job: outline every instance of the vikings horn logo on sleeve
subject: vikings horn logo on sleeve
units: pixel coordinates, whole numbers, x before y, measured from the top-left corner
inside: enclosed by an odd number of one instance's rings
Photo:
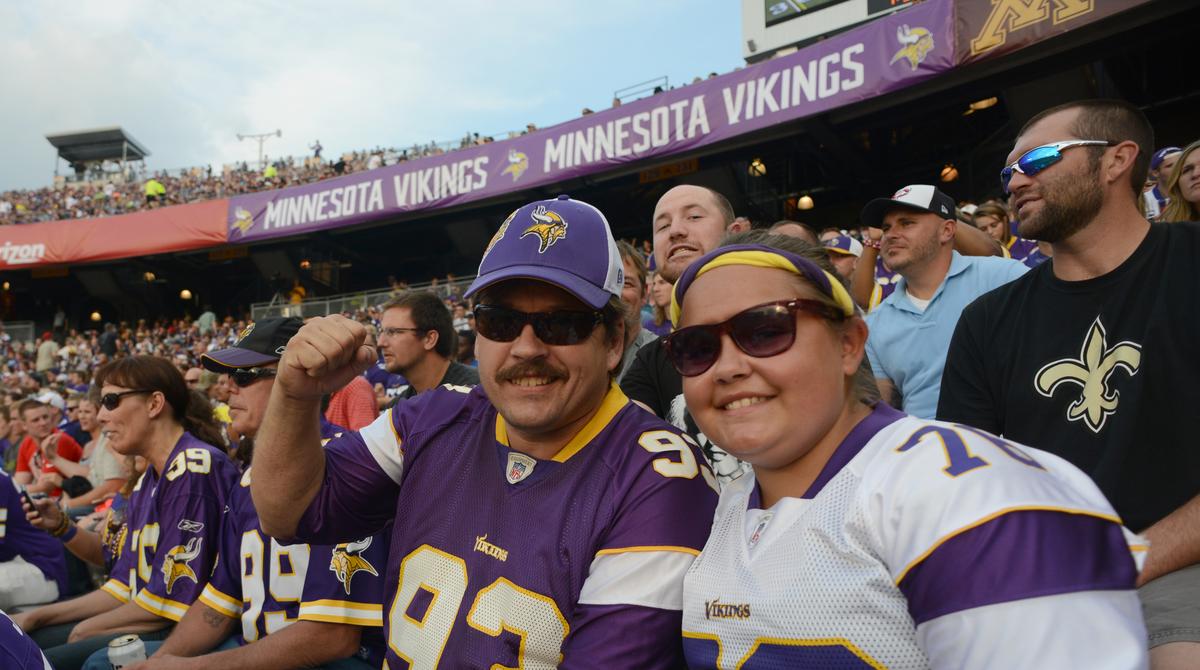
[[[171,593],[177,579],[186,578],[198,583],[197,577],[194,571],[189,565],[190,561],[195,559],[199,554],[203,538],[195,537],[189,540],[186,547],[181,545],[171,548],[164,559],[162,569],[167,594]]]
[[[897,40],[902,45],[901,49],[894,54],[888,65],[894,64],[902,59],[908,62],[912,71],[916,71],[920,63],[922,63],[927,55],[934,47],[933,35],[928,29],[920,27],[911,28],[906,24],[897,28]]]
[[[547,210],[544,205],[540,205],[531,213],[531,217],[535,222],[523,231],[521,238],[531,234],[536,234],[540,238],[539,254],[543,253],[559,240],[565,238],[567,233],[568,223],[557,213],[551,210]]]
[[[347,595],[351,594],[351,582],[354,575],[359,571],[364,571],[374,576],[378,576],[378,572],[372,564],[361,555],[371,546],[372,537],[368,537],[358,541],[336,545],[331,556],[330,568],[342,584]]]

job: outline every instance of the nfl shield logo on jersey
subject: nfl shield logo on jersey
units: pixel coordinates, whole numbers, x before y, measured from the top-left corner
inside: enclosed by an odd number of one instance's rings
[[[511,484],[516,484],[529,476],[533,470],[536,463],[535,459],[519,452],[510,452],[508,456],[508,467],[506,473],[507,481]]]

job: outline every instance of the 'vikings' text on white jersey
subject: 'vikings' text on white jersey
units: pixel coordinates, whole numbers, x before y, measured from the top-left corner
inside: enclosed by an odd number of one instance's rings
[[[915,419],[881,404],[848,435],[803,498],[785,498],[763,511],[753,472],[723,489],[711,536],[685,580],[684,629],[686,655],[691,668],[1007,668],[1057,667],[1130,668],[1146,666],[1146,635],[1134,586],[1137,570],[1133,553],[1145,555],[1137,537],[1125,531],[1104,497],[1085,475],[1061,459],[966,427]]]

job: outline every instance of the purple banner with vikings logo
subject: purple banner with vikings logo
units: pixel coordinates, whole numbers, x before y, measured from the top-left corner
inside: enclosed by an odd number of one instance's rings
[[[394,214],[448,207],[607,170],[637,161],[667,157],[781,123],[799,119],[919,83],[953,67],[955,47],[953,0],[929,0],[787,55],[733,72],[511,139],[302,186],[232,197],[228,217],[229,242],[239,243],[376,221]]]

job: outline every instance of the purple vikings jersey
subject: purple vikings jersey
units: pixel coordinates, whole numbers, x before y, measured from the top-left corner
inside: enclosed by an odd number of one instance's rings
[[[149,466],[134,488],[126,514],[128,541],[103,590],[125,603],[131,599],[148,612],[179,622],[191,603],[200,595],[212,571],[219,546],[222,517],[232,489],[237,485],[238,469],[221,450],[185,432],[166,459],[165,471],[160,475]]]
[[[300,620],[356,625],[375,629],[372,633],[364,629],[359,657],[377,667],[382,664],[384,647],[382,628],[383,571],[386,565],[388,537],[387,531],[345,544],[334,545],[282,544],[263,533],[249,490],[252,469],[248,468],[233,492],[222,530],[220,557],[200,600],[209,607],[241,622],[239,643],[248,644]]]
[[[0,611],[0,668],[7,670],[54,670],[34,641],[30,638],[9,618],[5,612]]]
[[[1047,259],[1040,251],[1036,241],[1026,239],[1013,236],[1006,246],[1006,248],[1011,258],[1021,262],[1031,269]]]
[[[1145,547],[1125,529],[1091,478],[1062,459],[967,427],[911,418],[881,403],[847,435],[803,497],[784,497],[765,510],[753,471],[724,487],[710,538],[685,579],[683,631],[689,667],[764,670],[792,668],[891,669],[1138,668],[1147,666],[1146,635],[1134,582]]]
[[[60,594],[65,595],[67,590],[66,569],[63,546],[60,542],[43,531],[34,527],[27,521],[17,486],[7,474],[0,470],[0,563],[10,561],[19,557],[40,570],[47,579],[56,581]]]
[[[590,422],[553,459],[538,460],[509,448],[507,427],[480,387],[470,390],[454,387],[436,388],[392,409],[368,427],[333,440],[326,448],[326,482],[299,523],[298,536],[312,542],[344,541],[375,532],[394,518],[386,581],[388,592],[385,622],[388,644],[386,668],[642,668],[681,667],[682,578],[708,534],[716,501],[716,484],[691,438],[631,403],[614,384]]]
[[[875,274],[875,283],[868,306],[868,311],[874,308],[889,296],[894,290],[900,278],[900,275],[887,267],[880,256],[876,259]]]

